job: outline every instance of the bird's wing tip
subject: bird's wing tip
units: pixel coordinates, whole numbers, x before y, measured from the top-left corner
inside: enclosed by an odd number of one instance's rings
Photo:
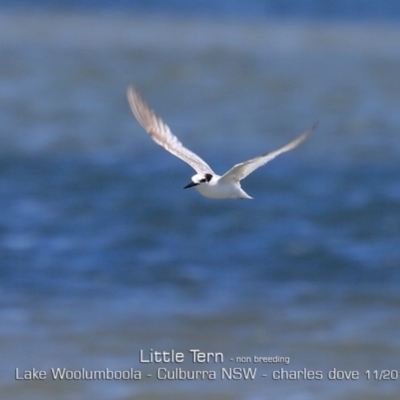
[[[320,120],[316,120],[313,124],[310,129],[312,132],[318,127],[320,122],[318,121]]]
[[[303,140],[313,133],[317,128],[319,124],[319,120],[316,120],[311,127],[300,136]]]
[[[132,84],[128,86],[127,89],[127,93],[128,97],[132,96],[135,92],[136,93],[135,87]]]

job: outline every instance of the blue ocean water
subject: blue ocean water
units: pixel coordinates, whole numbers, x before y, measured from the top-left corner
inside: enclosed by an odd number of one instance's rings
[[[334,2],[323,0],[309,0],[305,1],[289,0],[249,0],[245,1],[239,0],[208,0],[196,1],[174,0],[137,0],[133,1],[125,0],[1,0],[0,5],[13,8],[24,7],[30,9],[81,10],[111,10],[123,12],[135,12],[162,15],[196,15],[224,17],[254,17],[258,18],[273,17],[343,19],[359,20],[363,19],[374,20],[378,19],[389,20],[398,20],[400,16],[400,3],[395,0],[338,0]]]
[[[21,8],[0,13],[0,153],[0,352],[0,391],[2,399],[104,398],[127,399],[283,399],[398,399],[399,379],[368,379],[366,371],[398,370],[400,282],[400,167],[399,104],[400,32],[396,23],[349,21],[250,20],[235,18],[148,15],[141,13],[86,12],[56,9],[31,13]],[[253,173],[242,183],[253,201],[212,201],[184,188],[194,171],[153,143],[132,117],[125,95],[127,86],[133,83],[186,145],[201,155],[220,173],[233,165],[284,144],[319,120],[319,128],[303,145]],[[243,366],[228,359],[243,356],[289,356],[291,363],[258,365],[258,377],[253,381],[157,380],[156,366],[139,364],[139,350],[198,349],[225,353],[225,364],[200,366],[209,370]],[[153,376],[136,381],[78,379],[73,381],[47,379],[34,382],[15,380],[15,368],[48,370],[60,367],[72,370],[137,369]],[[328,372],[333,368],[360,372],[359,380],[271,380],[271,373],[279,368]],[[184,368],[197,368],[186,362]]]

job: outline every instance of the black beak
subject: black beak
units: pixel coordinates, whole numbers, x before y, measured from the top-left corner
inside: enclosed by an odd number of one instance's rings
[[[185,189],[196,186],[199,184],[197,183],[196,183],[192,181],[193,182],[191,182],[187,185],[183,188]]]

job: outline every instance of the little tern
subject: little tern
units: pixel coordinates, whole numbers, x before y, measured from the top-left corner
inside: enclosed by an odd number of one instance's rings
[[[133,86],[130,86],[127,91],[128,100],[133,113],[139,123],[157,144],[161,146],[175,156],[189,164],[196,172],[196,173],[191,179],[191,182],[183,188],[195,187],[203,196],[214,199],[253,199],[241,188],[240,181],[257,169],[270,161],[279,155],[295,148],[307,138],[317,128],[317,123],[292,141],[274,151],[262,155],[241,163],[234,165],[231,169],[221,176],[215,173],[209,165],[201,158],[183,145],[170,129],[163,121],[145,102],[140,96]]]

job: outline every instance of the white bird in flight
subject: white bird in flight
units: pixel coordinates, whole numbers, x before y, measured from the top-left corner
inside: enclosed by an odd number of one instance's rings
[[[130,86],[127,91],[128,100],[133,113],[140,124],[156,143],[191,166],[197,172],[191,179],[191,182],[183,188],[195,187],[203,196],[214,199],[253,199],[241,188],[240,181],[254,171],[279,155],[285,152],[292,150],[305,140],[317,127],[317,123],[294,140],[276,150],[235,165],[231,169],[221,176],[215,173],[209,165],[200,157],[185,147],[162,120],[143,100],[133,86]]]

